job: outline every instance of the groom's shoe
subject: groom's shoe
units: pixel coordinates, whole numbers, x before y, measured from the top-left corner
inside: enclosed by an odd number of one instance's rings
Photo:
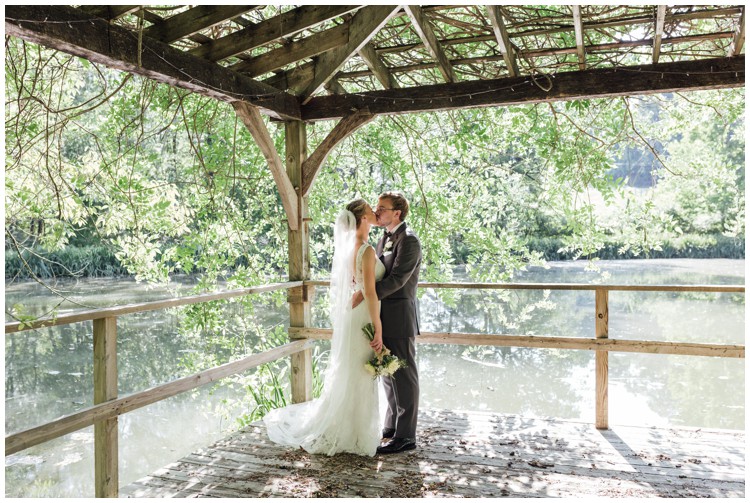
[[[416,438],[409,438],[393,437],[386,443],[380,446],[376,450],[378,454],[390,454],[416,449]]]
[[[388,440],[394,437],[396,429],[392,428],[384,428],[382,431],[382,437],[383,441]]]

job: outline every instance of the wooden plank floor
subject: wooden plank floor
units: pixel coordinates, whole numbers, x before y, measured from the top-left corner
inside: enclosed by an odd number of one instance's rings
[[[329,457],[277,446],[268,440],[262,424],[255,424],[121,489],[121,496],[134,497],[554,497],[602,496],[608,497],[745,497],[745,437],[743,431],[672,428],[665,429],[614,426],[609,430],[599,431],[587,423],[473,412],[427,410],[420,414],[417,450],[401,454],[369,458],[346,454]]]

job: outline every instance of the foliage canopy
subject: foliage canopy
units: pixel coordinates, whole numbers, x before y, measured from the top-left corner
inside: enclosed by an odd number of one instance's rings
[[[345,140],[326,161],[310,196],[311,258],[317,276],[325,276],[331,249],[331,221],[348,200],[362,196],[373,202],[383,190],[401,190],[413,204],[410,222],[425,245],[425,279],[449,279],[453,266],[462,262],[477,279],[508,281],[517,269],[544,261],[530,243],[554,235],[577,257],[592,257],[611,240],[623,243],[621,251],[646,255],[668,238],[685,233],[722,233],[744,240],[744,89],[591,100],[380,117]],[[102,244],[112,250],[128,271],[147,281],[165,281],[173,273],[201,273],[200,289],[211,288],[222,277],[232,286],[256,284],[286,276],[286,226],[282,207],[265,160],[230,105],[106,68],[13,38],[6,39],[6,249],[43,256],[71,245]],[[332,128],[332,123],[308,124],[308,145],[313,149]],[[283,127],[270,126],[278,150],[284,152]],[[637,176],[649,186],[633,188]],[[631,163],[632,152],[640,152],[640,162]]]

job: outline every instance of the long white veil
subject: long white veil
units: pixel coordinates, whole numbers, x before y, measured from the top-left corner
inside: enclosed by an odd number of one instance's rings
[[[353,292],[355,243],[356,235],[356,218],[351,211],[344,209],[339,213],[334,226],[334,253],[332,263],[329,295],[331,308],[330,316],[333,334],[323,393],[326,393],[326,389],[337,371],[336,367],[341,363],[342,339],[349,331],[350,316],[349,316],[351,297]]]
[[[331,320],[334,327],[336,322],[344,319],[344,315],[349,306],[354,276],[354,247],[356,236],[356,218],[351,211],[344,209],[339,213],[334,226],[334,252],[331,271],[330,299],[331,307]]]

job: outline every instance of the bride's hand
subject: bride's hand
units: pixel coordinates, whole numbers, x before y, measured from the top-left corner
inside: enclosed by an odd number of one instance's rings
[[[376,353],[380,353],[383,347],[382,332],[382,327],[376,327],[374,337],[370,344],[372,348]]]
[[[352,309],[356,308],[364,299],[364,296],[362,290],[358,290],[352,295],[351,302]]]

